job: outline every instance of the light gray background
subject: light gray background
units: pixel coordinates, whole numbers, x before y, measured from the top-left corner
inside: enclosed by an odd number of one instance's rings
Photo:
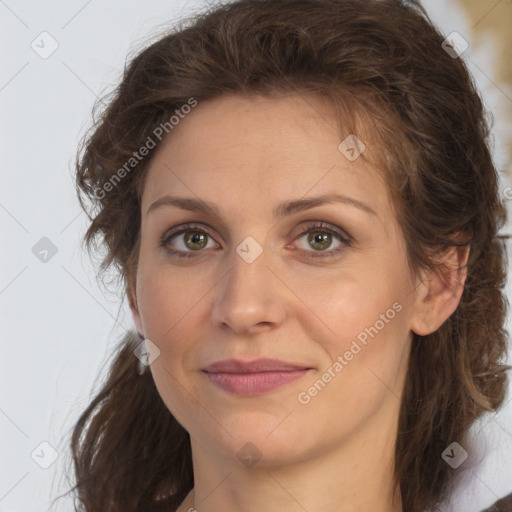
[[[0,512],[38,512],[48,510],[50,499],[69,490],[64,475],[69,463],[68,441],[70,429],[87,404],[101,368],[125,329],[134,328],[126,302],[98,285],[92,264],[79,245],[88,223],[78,204],[73,183],[73,164],[79,138],[91,123],[91,109],[96,98],[120,79],[126,57],[142,46],[149,36],[206,4],[200,1],[156,0],[144,2],[113,0],[0,1],[0,29],[2,48],[0,72],[0,224],[2,232],[0,270],[0,328],[2,349],[0,407],[1,454],[0,459]],[[473,429],[480,448],[471,453],[472,458],[481,453],[482,463],[473,469],[469,468],[453,501],[453,511],[476,512],[512,490],[512,400],[509,394],[507,405],[496,415],[489,415]],[[500,167],[505,166],[505,136],[510,136],[510,120],[502,117],[504,106],[512,99],[512,90],[497,82],[496,61],[500,46],[491,31],[479,45],[473,44],[470,22],[456,1],[428,0],[423,4],[446,34],[457,30],[471,45],[464,55],[490,110],[495,113],[495,158]],[[33,41],[39,42],[45,30],[58,42],[58,49],[44,60],[30,47]],[[43,264],[31,250],[45,236],[58,248],[56,254]],[[73,511],[71,499],[58,500],[55,511]],[[42,443],[49,443],[59,456],[47,470],[38,465],[51,462],[52,449]]]

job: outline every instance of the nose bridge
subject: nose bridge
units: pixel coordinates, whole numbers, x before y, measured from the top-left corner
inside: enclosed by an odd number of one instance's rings
[[[267,266],[269,264],[268,257],[268,252],[255,238],[248,236],[242,242],[235,246],[229,260],[231,269],[226,279],[223,292],[226,299],[235,299],[240,305],[242,301],[248,305],[247,301],[252,297],[257,300],[263,300],[265,295],[264,290],[269,288],[262,285],[265,283],[269,285],[269,279],[271,274]]]
[[[282,300],[282,296],[275,287],[279,282],[269,269],[269,251],[264,249],[256,239],[248,236],[234,248],[229,260],[230,269],[219,284],[220,288],[216,295],[212,315],[213,322],[217,325],[226,324],[236,331],[248,330],[253,326],[263,323],[276,323],[281,321],[285,310]]]
[[[270,272],[267,267],[269,263],[268,252],[254,237],[248,236],[240,243],[234,247],[234,251],[230,259],[230,262],[232,266],[231,277],[238,293],[238,287],[250,287],[256,293],[260,287],[260,285]]]

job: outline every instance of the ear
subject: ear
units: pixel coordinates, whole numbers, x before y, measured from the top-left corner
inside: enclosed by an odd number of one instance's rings
[[[137,302],[136,292],[134,287],[130,287],[128,291],[128,300],[134,323],[137,330],[140,336],[144,337],[144,329],[142,323],[142,321]]]
[[[415,310],[411,319],[411,330],[417,334],[424,336],[436,331],[455,311],[460,301],[467,276],[467,263],[470,249],[469,245],[451,247],[440,256],[435,270],[424,273],[418,280],[416,292]]]

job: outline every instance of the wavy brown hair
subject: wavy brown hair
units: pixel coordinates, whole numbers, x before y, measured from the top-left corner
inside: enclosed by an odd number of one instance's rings
[[[132,305],[140,240],[140,204],[145,175],[155,149],[120,176],[119,170],[150,138],[155,139],[155,130],[192,99],[198,103],[227,94],[276,96],[282,94],[318,95],[330,100],[339,117],[340,142],[350,133],[365,133],[388,184],[395,212],[405,238],[411,270],[436,269],[436,256],[453,245],[470,245],[466,284],[458,308],[437,331],[427,336],[414,335],[400,413],[395,452],[395,475],[405,512],[435,511],[452,489],[455,472],[440,456],[454,440],[466,446],[470,425],[485,412],[497,410],[503,403],[507,385],[505,314],[505,245],[499,233],[506,216],[498,188],[498,175],[489,150],[489,121],[464,60],[450,56],[442,47],[444,38],[418,1],[380,0],[240,0],[208,8],[176,26],[140,52],[126,65],[122,79],[97,117],[99,102],[93,110],[94,123],[82,140],[76,163],[76,181],[79,200],[91,222],[84,238],[86,248],[105,249],[99,272],[114,266],[122,280],[123,290]],[[166,408],[157,391],[150,372],[139,375],[133,351],[138,335],[130,330],[119,345],[105,383],[74,426],[71,443],[76,483],[73,489],[78,510],[89,512],[128,512],[176,509],[194,485],[189,435]],[[93,205],[89,212],[84,200]]]

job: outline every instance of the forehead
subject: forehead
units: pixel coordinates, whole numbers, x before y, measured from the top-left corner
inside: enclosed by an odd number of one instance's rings
[[[270,202],[321,194],[341,193],[374,203],[377,208],[384,207],[387,200],[386,188],[381,172],[364,157],[376,150],[363,132],[360,137],[341,140],[336,112],[331,103],[320,97],[290,94],[276,97],[229,95],[201,102],[175,126],[159,147],[150,163],[143,193],[142,208],[145,213],[151,203],[166,193],[200,197],[221,204],[257,202],[268,209]],[[364,153],[354,159],[346,150],[356,140],[362,145],[354,149]]]

